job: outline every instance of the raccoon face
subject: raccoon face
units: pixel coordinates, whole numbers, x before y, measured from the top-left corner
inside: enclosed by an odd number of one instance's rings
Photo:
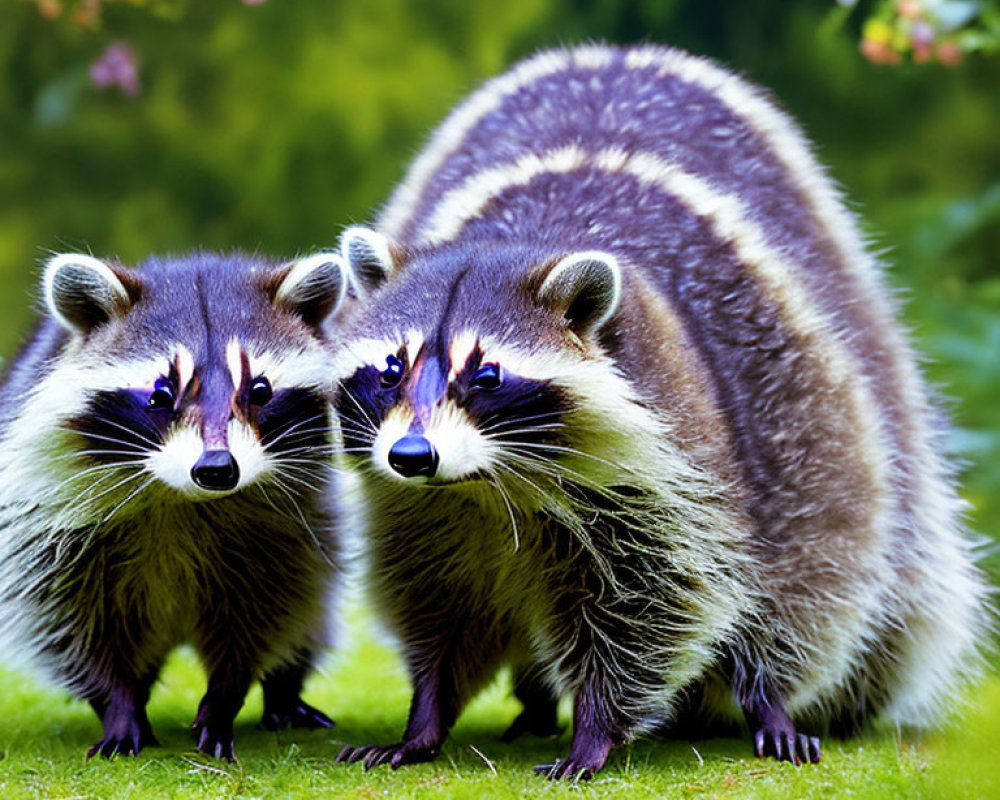
[[[153,260],[137,272],[81,255],[61,255],[49,262],[45,274],[45,297],[51,313],[73,335],[69,348],[46,383],[77,380],[76,401],[62,416],[59,428],[70,432],[72,454],[96,480],[84,495],[117,494],[118,483],[137,493],[155,484],[163,484],[191,499],[215,499],[259,482],[297,493],[300,485],[318,483],[329,454],[329,423],[325,389],[330,366],[318,334],[319,324],[341,299],[345,273],[337,255],[321,253],[284,266],[202,254],[171,262]]]
[[[365,287],[376,290],[342,351],[337,374],[340,382],[334,405],[341,421],[345,449],[378,474],[402,482],[438,485],[480,480],[503,482],[532,472],[548,472],[552,463],[575,450],[572,428],[586,402],[577,385],[598,364],[596,334],[615,310],[621,289],[616,259],[606,253],[582,252],[555,258],[519,250],[449,254],[409,264],[383,286],[380,279],[392,271],[391,250],[373,231],[349,229],[342,252]]]

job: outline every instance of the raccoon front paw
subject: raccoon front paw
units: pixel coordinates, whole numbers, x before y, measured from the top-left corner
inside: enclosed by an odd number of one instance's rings
[[[754,754],[759,757],[773,757],[779,761],[787,761],[797,765],[805,763],[819,763],[821,759],[820,738],[795,732],[790,722],[786,724],[776,724],[760,728],[756,733],[754,739]]]
[[[196,750],[221,760],[236,761],[235,754],[234,737],[232,726],[226,728],[214,728],[208,725],[194,727],[194,734],[196,742]]]
[[[404,765],[431,761],[435,759],[439,753],[439,747],[427,744],[416,739],[385,746],[371,745],[356,747],[345,745],[338,754],[336,761],[342,763],[351,763],[362,762],[366,772],[376,766],[388,763],[391,768],[395,770]]]
[[[551,780],[567,779],[572,780],[590,780],[605,766],[612,744],[597,741],[580,743],[574,742],[567,758],[557,761],[553,764],[541,765],[534,767],[535,773],[544,776]]]
[[[104,738],[87,750],[87,758],[97,755],[107,758],[117,755],[138,755],[143,747],[159,745],[147,722],[132,715],[115,716],[113,711],[109,711],[104,720]]]
[[[533,769],[536,774],[546,777],[550,780],[559,780],[563,779],[576,780],[591,780],[594,776],[604,765],[607,759],[588,759],[580,760],[569,757],[551,764],[536,765]]]
[[[260,725],[264,729],[270,731],[279,731],[290,727],[308,729],[331,728],[335,725],[334,721],[319,710],[297,699],[290,707],[277,709],[265,709]]]
[[[88,759],[98,754],[106,759],[116,755],[130,756],[139,754],[143,747],[154,746],[160,744],[152,734],[145,735],[138,727],[121,735],[117,734],[107,735],[99,742],[88,749],[87,754]]]
[[[192,725],[192,729],[198,751],[222,760],[235,761],[234,733],[231,719],[227,722],[212,719],[211,715],[207,714],[203,706]]]

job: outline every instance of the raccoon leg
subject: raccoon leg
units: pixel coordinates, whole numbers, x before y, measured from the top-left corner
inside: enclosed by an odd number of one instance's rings
[[[517,667],[514,677],[514,695],[522,703],[523,709],[501,737],[503,742],[510,743],[525,733],[540,737],[558,736],[562,730],[557,721],[558,698],[549,686],[541,678],[535,665]]]
[[[337,756],[337,761],[347,763],[362,761],[366,770],[381,764],[388,764],[394,769],[406,764],[430,761],[436,758],[444,741],[468,698],[479,688],[500,660],[503,648],[496,626],[480,625],[467,625],[462,630],[428,635],[425,631],[406,637],[410,671],[414,686],[407,726],[400,742],[386,746],[371,745],[359,747],[345,746]],[[451,619],[458,615],[449,612],[440,614],[440,618]]]
[[[233,722],[244,701],[251,682],[252,671],[235,658],[221,659],[221,664],[211,671],[207,690],[200,703],[196,717],[191,727],[194,734],[197,750],[230,761],[235,760]]]
[[[146,711],[151,687],[155,679],[155,675],[132,684],[118,683],[104,696],[90,699],[90,703],[102,722],[104,735],[101,741],[92,746],[87,753],[88,759],[98,754],[106,758],[116,755],[137,755],[144,746],[156,746],[158,742],[153,734]]]
[[[440,752],[440,748],[458,714],[458,703],[453,689],[444,675],[448,671],[446,665],[435,665],[414,676],[414,689],[407,726],[400,742],[385,746],[370,745],[359,747],[345,746],[338,754],[337,761],[346,763],[363,762],[366,771],[378,765],[387,763],[394,769],[406,764],[425,762],[435,759]]]
[[[805,763],[819,763],[821,757],[820,738],[797,732],[777,693],[759,687],[741,697],[737,695],[749,727],[753,734],[753,750],[757,757],[773,757],[780,761],[788,761],[797,765]]]
[[[305,679],[312,667],[312,653],[301,649],[297,654],[295,660],[279,667],[265,675],[261,681],[264,708],[260,726],[266,730],[275,731],[290,727],[301,728],[330,728],[334,726],[334,722],[322,712],[304,702],[300,696]]]
[[[579,690],[574,700],[573,737],[568,756],[553,764],[539,765],[534,768],[535,772],[552,780],[565,779],[589,780],[604,766],[612,748],[625,742],[630,725],[616,718],[611,709],[616,704],[609,702],[609,683],[605,680],[589,679]]]

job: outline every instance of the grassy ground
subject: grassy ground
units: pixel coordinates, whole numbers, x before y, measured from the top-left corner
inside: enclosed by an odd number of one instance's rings
[[[1000,797],[1000,769],[995,752],[1000,740],[1000,679],[992,678],[977,691],[967,713],[945,732],[902,743],[889,732],[841,743],[825,741],[823,763],[801,768],[749,758],[747,741],[722,739],[696,743],[644,741],[615,753],[608,767],[591,784],[552,785],[532,774],[531,767],[564,754],[568,746],[567,733],[558,740],[527,740],[506,746],[497,737],[516,712],[506,677],[497,682],[467,710],[437,762],[392,772],[384,768],[365,774],[358,765],[338,765],[332,760],[342,743],[393,742],[403,728],[408,700],[407,681],[393,652],[370,637],[355,633],[324,675],[314,678],[306,699],[332,714],[339,724],[331,731],[270,734],[255,728],[260,711],[260,689],[255,689],[237,723],[237,764],[220,763],[193,752],[187,728],[201,693],[203,676],[192,653],[182,649],[171,659],[152,697],[149,714],[162,746],[145,750],[138,758],[85,759],[85,750],[99,738],[99,726],[89,707],[10,671],[0,671],[0,798],[19,798],[319,798],[444,798],[584,797],[869,798]]]

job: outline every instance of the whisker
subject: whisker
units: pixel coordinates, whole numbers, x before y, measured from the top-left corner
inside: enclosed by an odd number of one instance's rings
[[[86,494],[81,495],[79,505],[75,507],[75,511],[83,513],[89,510],[97,501],[130,482],[140,477],[144,474],[141,470],[137,470],[94,495],[89,496]],[[102,483],[103,479],[94,484],[92,488],[96,488]],[[95,526],[101,524],[95,522]]]
[[[514,540],[514,552],[518,553],[520,542],[518,528],[514,511],[510,499],[495,475],[489,473],[487,481],[498,493],[503,501],[508,513],[512,527],[512,531]]]
[[[493,420],[498,418],[500,414],[496,413],[489,416],[483,420],[479,428],[480,432],[485,432],[492,430],[509,422],[514,423],[522,423],[554,416],[559,416],[564,412],[558,411],[550,411],[518,418],[515,420],[509,420],[501,419],[492,425],[488,424]]]
[[[91,433],[83,434],[74,430],[73,432],[90,439],[94,439],[112,444],[124,446],[137,453],[146,452],[148,448],[143,448],[142,445],[122,439],[95,433]],[[148,442],[151,448],[158,448],[160,445],[137,434],[137,437],[144,443]]]
[[[364,419],[370,427],[370,431],[374,434],[377,434],[378,427],[373,419],[369,415],[354,395],[344,386],[343,381],[338,381],[338,385],[345,395],[353,402],[355,406],[361,413]]]
[[[495,468],[501,469],[510,474],[515,478],[529,485],[538,496],[544,497],[548,496],[548,492],[531,480],[508,465],[501,463],[496,463]]]
[[[560,429],[565,427],[565,423],[549,423],[540,425],[505,429],[494,426],[493,432],[479,432],[486,438],[496,440],[501,440],[512,437],[547,431]]]
[[[119,470],[128,469],[134,467],[141,467],[142,461],[134,461],[118,462],[107,464],[100,464],[92,466],[74,473],[54,486],[46,488],[43,496],[48,497],[57,494],[62,488],[95,472],[102,472],[111,473]],[[100,478],[87,487],[88,490],[101,483],[106,479],[107,475]]]
[[[313,423],[321,419],[325,424],[321,427],[312,428],[309,432],[326,432],[332,429],[329,425],[325,414],[315,414],[302,419],[295,419],[291,420],[271,434],[273,437],[269,443],[272,444],[282,440],[291,434],[305,426]]]
[[[363,435],[370,438],[374,438],[374,436],[377,432],[358,423],[354,420],[347,418],[339,418],[339,427],[343,430],[348,430],[357,435]]]
[[[153,483],[156,479],[155,476],[150,476],[134,490],[130,493],[98,522],[94,527],[96,527],[106,522],[116,513],[140,493]]]
[[[516,464],[520,464],[531,470],[539,472],[557,481],[568,480],[583,487],[597,491],[604,496],[613,496],[614,493],[601,483],[557,461],[540,457],[532,453],[516,453],[513,448],[505,447],[504,452],[507,460]]]
[[[282,476],[282,480],[288,481],[297,486],[301,487],[310,492],[321,492],[325,487],[318,486],[311,483],[303,477],[295,474],[289,471],[284,473]]]
[[[634,470],[625,465],[608,460],[590,453],[566,446],[537,442],[519,442],[515,445],[520,448],[527,448],[563,454],[567,454],[590,459],[594,461],[618,470],[630,473],[634,473]]]
[[[114,450],[106,449],[86,449],[56,456],[54,460],[62,461],[75,459],[87,456],[112,455],[114,456],[131,455],[145,455],[147,451],[139,449],[133,449],[129,450],[119,449]],[[132,463],[134,462],[114,462],[117,463]],[[134,463],[139,463],[138,459]]]
[[[109,418],[101,416],[96,416],[95,419],[100,422],[122,431],[155,448],[161,446],[157,442],[142,433]],[[99,434],[88,433],[84,434],[74,429],[63,425],[64,429],[86,436],[97,438],[104,438],[110,441],[117,441],[103,437]]]
[[[297,515],[297,519],[309,534],[317,548],[325,560],[331,567],[335,566],[326,551],[319,539],[306,519],[304,514],[300,506],[295,500],[294,495],[278,476],[271,476],[270,483],[272,485],[286,497]],[[290,514],[286,514],[291,519],[296,519]]]

